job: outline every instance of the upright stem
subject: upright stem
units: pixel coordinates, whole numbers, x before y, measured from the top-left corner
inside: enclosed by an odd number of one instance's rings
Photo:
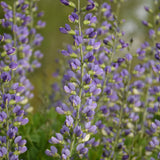
[[[15,53],[19,59],[17,50],[18,48],[16,46],[17,44],[17,39],[16,32],[14,30],[15,27],[17,22],[16,17],[16,1],[14,0],[13,5],[13,33],[14,45],[15,49],[16,48]],[[12,69],[11,71],[11,77],[13,78],[14,77],[14,73]],[[11,81],[11,83],[12,83],[12,82]]]
[[[117,37],[117,29],[115,32],[115,40],[113,46],[113,54],[112,52],[111,57],[109,61],[109,65],[111,65],[113,59],[115,54],[116,54],[116,45],[117,41],[116,43],[117,39],[116,41]],[[109,78],[106,74],[105,77],[102,88],[102,91],[99,97],[100,97],[99,102],[101,98],[102,96],[103,98],[103,93],[106,85],[106,81],[107,82]],[[119,2],[116,10],[116,15],[119,15],[119,11],[121,6],[121,2],[120,4]]]
[[[129,151],[128,152],[129,156],[129,160],[132,160],[132,152],[135,142],[137,138],[136,137],[137,126],[137,122],[136,121],[134,132],[133,131],[134,135],[133,140],[132,139],[131,147],[129,147]]]
[[[123,115],[122,117],[123,113],[123,106],[121,106],[120,113],[120,118],[118,128],[117,130],[119,131],[117,132],[115,142],[113,147],[113,151],[112,151],[111,155],[112,157],[112,153],[114,153],[114,155],[113,158],[113,160],[116,160],[117,156],[117,153],[115,153],[113,152],[115,152],[116,147],[118,144],[118,142],[120,134],[120,131],[122,120]],[[111,158],[111,159],[112,159],[112,158]]]
[[[81,100],[81,102],[78,106],[77,109],[77,113],[75,121],[75,128],[78,124],[80,115],[80,109],[82,102],[82,96],[83,84],[84,68],[83,55],[83,51],[82,44],[80,44],[80,49],[81,65],[81,72],[80,85],[79,96]],[[79,36],[82,36],[81,21],[81,5],[80,0],[78,0],[78,12],[79,18],[78,22],[79,20],[78,24],[79,32]],[[71,145],[70,150],[70,157],[68,157],[68,160],[69,160],[73,153],[72,153],[74,148],[76,137],[77,136],[73,133]]]
[[[146,88],[147,92],[145,98],[145,104],[143,114],[142,125],[142,129],[141,138],[143,138],[145,129],[144,122],[146,121],[147,113],[147,107],[148,93],[148,87]]]
[[[6,99],[5,109],[6,107],[7,117],[7,123],[6,130],[8,133],[9,127],[9,116],[8,105],[8,101]],[[7,136],[7,141],[6,145],[7,149],[7,156],[6,154],[7,160],[9,160],[9,138]],[[6,135],[7,135],[7,134],[6,133]]]
[[[32,29],[34,26],[34,21],[33,8],[33,3],[34,5],[33,0],[31,0],[30,3],[30,13],[31,19],[30,28]],[[33,42],[32,44],[34,36],[32,35],[31,34],[30,41],[30,46],[33,47]]]
[[[34,21],[33,12],[33,0],[31,0],[30,3],[30,10],[31,22],[30,27],[33,28]]]
[[[15,26],[17,22],[16,21],[16,1],[14,0],[13,5],[13,29],[14,29]],[[16,32],[13,30],[13,34],[14,38],[14,47],[16,47],[16,40],[17,42]],[[17,53],[17,52],[16,51],[16,53]]]
[[[142,131],[140,137],[143,138],[144,138],[145,128],[144,124],[146,120],[147,116],[147,110],[148,102],[147,104],[149,94],[148,89],[149,89],[149,85],[147,83],[146,91],[145,102],[144,106],[145,104],[143,112],[141,113],[143,113],[143,117],[141,125],[142,125]],[[142,154],[143,152],[142,147],[140,147],[140,158],[142,158]]]

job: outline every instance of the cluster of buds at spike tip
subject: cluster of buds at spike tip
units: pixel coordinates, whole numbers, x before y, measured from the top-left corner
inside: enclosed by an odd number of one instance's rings
[[[50,139],[49,143],[53,144],[49,150],[45,150],[48,156],[57,157],[64,159],[84,158],[89,157],[89,153],[93,147],[97,147],[102,153],[97,159],[121,160],[138,159],[149,159],[154,160],[160,158],[159,145],[160,140],[159,136],[159,119],[157,118],[160,105],[160,89],[159,85],[160,79],[160,44],[157,37],[158,37],[160,29],[158,25],[160,23],[159,18],[159,10],[153,10],[146,6],[145,9],[150,16],[153,16],[154,23],[146,21],[141,22],[148,28],[148,42],[144,42],[137,51],[132,51],[133,54],[128,53],[130,50],[130,44],[125,41],[125,34],[121,28],[124,22],[119,19],[119,15],[115,9],[119,10],[120,4],[124,1],[118,2],[113,0],[107,3],[100,4],[98,1],[88,0],[85,7],[78,1],[75,5],[74,10],[69,16],[69,21],[75,25],[74,29],[68,24],[60,28],[60,32],[73,36],[73,45],[68,45],[66,50],[60,51],[67,59],[67,65],[63,71],[55,74],[53,74],[61,78],[61,85],[54,84],[53,88],[57,93],[62,92],[63,100],[55,94],[53,102],[57,112],[66,117],[64,124],[60,132]],[[64,5],[69,6],[72,0],[61,1]],[[139,138],[143,139],[142,142],[137,142]],[[62,149],[58,150],[60,144]],[[54,102],[57,97],[58,101]],[[113,2],[115,6],[112,8]]]

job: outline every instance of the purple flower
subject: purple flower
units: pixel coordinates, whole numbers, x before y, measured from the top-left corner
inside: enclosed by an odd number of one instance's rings
[[[74,132],[78,138],[79,137],[82,136],[82,132],[83,133],[81,129],[81,126],[77,126],[74,128]]]
[[[10,48],[12,49],[7,50],[7,55],[11,55],[15,53],[16,49],[14,48]]]
[[[92,80],[89,74],[85,74],[83,78],[83,80],[86,84],[90,84],[92,81]]]
[[[73,11],[71,15],[68,16],[70,17],[68,17],[70,22],[74,22],[79,19],[78,15],[74,12]]]
[[[70,93],[75,90],[75,85],[72,83],[68,83],[68,85],[66,85],[65,84],[64,89],[66,93]]]
[[[72,70],[75,70],[80,69],[80,64],[82,63],[78,60],[80,59],[71,59],[69,63],[70,63],[70,66]]]
[[[0,113],[0,121],[2,122],[7,118],[7,114],[3,111],[1,112]]]
[[[128,54],[125,55],[125,58],[129,61],[133,60],[132,59],[132,55],[128,53]]]
[[[92,15],[92,13],[88,13],[85,17],[85,19],[87,22],[88,20],[90,24],[98,22],[97,21],[97,17]],[[84,22],[85,24],[85,21]]]
[[[19,147],[19,153],[21,154],[27,151],[27,147],[25,146],[21,146],[23,147]]]
[[[66,126],[72,126],[74,121],[72,117],[70,115],[66,117],[66,121],[65,122]]]
[[[70,152],[69,149],[67,149],[63,148],[62,153],[62,158],[66,160],[68,156],[69,157],[70,156]]]
[[[79,45],[83,43],[83,39],[82,36],[74,36],[74,41],[75,45],[79,46]]]
[[[71,95],[69,98],[69,100],[73,106],[78,106],[81,102],[81,101],[80,97],[75,95]]]
[[[40,20],[37,22],[37,26],[40,28],[44,28],[46,25],[46,23]]]
[[[7,82],[11,80],[11,76],[8,72],[4,72],[1,74],[1,78],[3,82]]]
[[[157,158],[160,159],[160,153],[159,151]]]
[[[17,68],[18,64],[13,62],[12,61],[9,65],[10,69],[14,69],[13,70]]]
[[[87,122],[85,125],[85,128],[90,132],[94,133],[95,132],[97,128],[96,125],[93,125],[92,127],[91,122]]]
[[[69,5],[69,1],[67,0],[60,0],[62,4],[67,5],[65,6]]]
[[[60,27],[60,32],[65,34],[69,33],[67,32],[72,30],[71,29],[70,25],[66,24],[65,25],[65,29],[64,27]]]
[[[156,43],[156,48],[159,49],[160,49],[160,43]]]
[[[44,12],[42,11],[38,13],[37,16],[39,17],[43,17],[44,16]]]
[[[45,151],[46,155],[50,156],[54,156],[57,152],[57,148],[53,146],[51,146],[49,151],[48,149]]]
[[[89,52],[85,55],[84,59],[88,62],[94,62],[95,58],[93,55],[93,52]]]
[[[159,60],[160,60],[160,53],[156,53],[155,56],[156,59]]]
[[[94,9],[95,5],[93,1],[92,0],[88,0],[88,4],[89,3],[86,8],[86,10],[90,11],[90,10]]]
[[[148,26],[148,22],[143,20],[142,23],[143,25]]]
[[[3,0],[1,3],[0,1],[0,5],[4,8],[8,8],[7,2],[6,4]]]
[[[154,37],[155,36],[155,32],[152,28],[151,30],[150,28],[149,33],[150,38]]]
[[[151,147],[155,148],[155,147],[159,145],[159,139],[158,141],[157,137],[153,137],[152,139],[153,140],[149,142],[151,143],[149,143]]]
[[[124,48],[128,47],[128,43],[125,43],[125,41],[121,39],[119,41],[122,47],[123,48]]]
[[[88,28],[87,30],[86,28],[85,34],[89,36],[89,38],[93,38],[96,37],[97,33],[95,32],[94,28]]]
[[[2,157],[7,154],[7,149],[4,147],[0,147],[0,157]]]
[[[88,152],[88,148],[85,147],[84,143],[80,143],[76,148],[77,151],[81,154],[86,154]]]

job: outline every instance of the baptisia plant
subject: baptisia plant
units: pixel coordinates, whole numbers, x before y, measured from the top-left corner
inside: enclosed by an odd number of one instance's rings
[[[70,1],[61,1],[61,3],[67,6],[74,8],[73,12],[69,16],[69,21],[75,25],[75,29],[72,29],[69,24],[65,24],[65,27],[61,27],[60,30],[62,33],[72,35],[74,41],[72,46],[68,47],[68,50],[63,50],[62,54],[69,57],[68,63],[69,67],[66,72],[63,78],[64,90],[68,99],[66,102],[59,102],[58,106],[56,107],[56,111],[61,114],[66,114],[66,119],[61,131],[51,138],[49,142],[55,146],[51,146],[50,150],[46,150],[46,154],[50,156],[57,157],[64,159],[71,159],[75,157],[80,157],[78,158],[87,157],[88,149],[92,146],[97,146],[99,143],[92,137],[96,132],[97,127],[93,122],[96,106],[97,108],[96,99],[97,95],[101,94],[101,90],[95,81],[99,81],[103,76],[104,72],[95,61],[96,61],[95,56],[96,52],[100,47],[101,43],[96,39],[97,33],[95,26],[97,19],[94,13],[97,9],[98,4],[91,0],[88,1],[87,6],[82,7],[81,1],[79,0],[76,5]],[[61,146],[61,151],[57,151],[57,146]],[[93,14],[89,14],[92,10]]]
[[[88,5],[81,8],[81,4],[78,0],[78,9],[75,9],[76,5],[68,1],[60,1],[65,5],[73,7],[74,11],[69,17],[69,21],[78,25],[78,27],[74,30],[71,29],[70,25],[66,24],[65,27],[61,27],[60,30],[63,33],[73,35],[74,42],[74,46],[68,46],[68,50],[62,50],[62,54],[65,56],[69,56],[70,58],[68,62],[70,67],[71,68],[67,70],[67,74],[64,75],[62,83],[64,86],[64,90],[69,96],[66,104],[60,100],[57,104],[56,110],[58,113],[67,115],[65,123],[62,129],[61,128],[61,133],[57,133],[55,138],[53,137],[48,141],[52,144],[60,144],[62,148],[61,155],[55,146],[51,146],[50,150],[46,150],[46,154],[50,156],[57,157],[62,159],[83,158],[87,158],[89,149],[92,147],[100,146],[99,145],[100,140],[96,141],[97,126],[100,127],[100,120],[98,121],[99,115],[95,117],[95,114],[100,111],[101,99],[107,93],[109,97],[114,101],[118,97],[115,92],[113,88],[114,93],[110,95],[110,88],[113,87],[113,84],[107,85],[108,81],[107,74],[111,74],[115,73],[115,79],[118,79],[118,73],[114,71],[119,69],[118,68],[125,60],[125,58],[118,58],[114,57],[116,50],[122,50],[128,47],[128,45],[125,41],[120,38],[123,34],[120,31],[115,20],[115,15],[112,13],[111,6],[106,3],[101,5],[92,1],[88,1]],[[101,16],[101,13],[105,19],[101,26],[97,23],[102,23],[97,21],[97,17]],[[130,54],[125,55],[129,60],[132,58]],[[128,72],[124,70],[122,76],[127,74]],[[59,89],[55,85],[54,86],[55,89]],[[114,58],[115,63],[112,62]],[[69,101],[71,105],[68,103]]]
[[[17,1],[11,2],[8,4],[5,2],[1,1],[1,5],[3,9],[4,13],[4,17],[1,21],[1,27],[4,27],[4,32],[0,37],[0,72],[0,159],[13,160],[18,160],[20,154],[24,153],[27,149],[26,142],[18,132],[19,127],[28,123],[28,118],[25,118],[25,109],[29,106],[28,102],[28,98],[30,98],[34,95],[30,92],[33,88],[33,87],[27,77],[27,73],[33,70],[36,66],[38,67],[40,66],[36,58],[41,58],[42,56],[41,52],[35,50],[35,47],[39,45],[43,39],[40,34],[37,34],[34,28],[36,23],[36,28],[44,27],[45,23],[39,21],[35,23],[33,20],[37,12],[37,1],[30,2],[22,0]],[[38,18],[44,14],[42,13],[38,13]]]
[[[116,79],[116,84],[113,82],[116,86],[119,85],[120,89],[116,91],[117,97],[113,104],[112,101],[108,100],[109,104],[105,106],[102,106],[101,110],[107,119],[109,123],[104,122],[104,116],[98,124],[102,130],[102,134],[107,135],[103,139],[105,148],[102,156],[111,159],[159,159],[159,139],[157,136],[159,125],[159,121],[157,117],[157,113],[159,108],[159,85],[158,87],[159,79],[159,74],[157,74],[159,71],[158,46],[158,32],[159,16],[155,16],[159,10],[153,10],[145,6],[145,10],[153,17],[154,21],[150,23],[150,22],[143,21],[143,24],[149,28],[149,36],[152,40],[151,43],[145,42],[140,49],[137,50],[137,55],[134,56],[134,61],[137,61],[131,66],[135,69],[131,70],[130,71],[130,67],[129,63],[125,69],[124,66],[124,62],[129,60],[130,61],[132,57],[131,56],[127,56],[129,59],[123,60],[123,64],[122,68],[124,68],[120,74]],[[113,77],[118,74],[117,73],[112,75]],[[158,4],[156,0],[155,2],[156,6]],[[104,123],[108,124],[104,127]],[[118,124],[118,128],[116,128],[116,124]],[[121,78],[124,76],[126,78]],[[107,88],[109,85],[107,83]]]

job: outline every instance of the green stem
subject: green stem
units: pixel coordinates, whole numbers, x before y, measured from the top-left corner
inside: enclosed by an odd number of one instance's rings
[[[34,21],[33,8],[33,0],[31,0],[30,3],[30,15],[31,19],[30,28],[32,29],[34,26]],[[32,44],[34,37],[34,35],[31,35],[30,40],[30,46],[33,47],[33,42]]]
[[[8,101],[7,100],[5,105],[6,111],[7,112],[7,126],[6,127],[7,127],[6,129],[8,133],[8,130],[9,130],[9,111],[8,111]],[[6,147],[7,147],[7,154],[6,157],[7,157],[7,160],[9,160],[9,139],[8,136],[7,136],[7,143],[6,143]],[[6,134],[7,135],[7,134]]]
[[[113,49],[113,54],[112,52],[111,57],[109,61],[109,65],[111,65],[113,59],[115,54],[116,54],[116,45],[117,41],[116,43],[117,39],[116,41],[117,37],[117,29],[115,32],[115,40],[113,46],[114,46]],[[101,98],[102,96],[103,98],[103,92],[105,88],[106,85],[105,85],[109,78],[108,76],[105,76],[105,79],[102,87],[102,91],[99,97],[100,97],[99,101]],[[119,2],[116,10],[116,15],[119,15],[119,12],[121,5]]]
[[[132,160],[132,151],[136,140],[136,136],[137,126],[137,121],[135,125],[134,135],[132,136],[134,136],[132,142],[131,147],[130,147],[128,152],[129,156],[129,160]]]
[[[111,65],[113,58],[116,53],[116,46],[117,42],[116,38],[117,40],[117,35],[115,31],[116,36],[115,34],[115,38],[113,46],[113,52],[111,53],[111,57],[108,64]],[[102,90],[99,97],[100,97],[99,100],[100,101],[102,99],[104,90],[106,86],[106,84],[107,80],[108,82],[109,76],[105,75],[104,84],[103,82]],[[99,109],[98,106],[97,109]],[[98,112],[97,111],[97,113],[98,113]]]
[[[116,135],[115,144],[114,142],[113,152],[115,152],[116,147],[118,144],[118,142],[120,134],[120,130],[122,121],[123,107],[121,105],[120,115],[120,119],[118,127],[118,131]],[[117,153],[114,153],[113,159],[116,160],[117,157]],[[111,155],[112,155],[112,154],[111,153]],[[111,157],[111,159],[112,159],[112,158]]]
[[[13,7],[13,25],[15,26],[17,22],[16,19],[16,1],[14,0]],[[14,41],[14,46],[16,49],[16,42],[17,40],[16,33],[17,32],[13,31]],[[16,53],[17,53],[17,52],[16,51]]]
[[[81,72],[80,87],[79,96],[81,100],[81,102],[78,106],[77,109],[77,113],[75,121],[75,127],[77,126],[79,121],[80,115],[80,109],[82,102],[82,96],[83,84],[84,68],[83,55],[83,51],[82,44],[80,45],[80,49],[81,65]],[[81,5],[80,0],[78,0],[78,10],[79,20],[78,24],[79,32],[79,36],[83,35],[82,34],[81,23]],[[71,145],[70,150],[70,157],[68,157],[68,160],[69,160],[73,153],[72,153],[73,151],[76,139],[76,135],[73,133]]]
[[[33,5],[33,0],[31,0],[30,3],[30,10],[31,22],[30,27],[33,28],[34,21],[33,12],[33,7],[32,9]]]
[[[142,129],[140,137],[143,138],[144,138],[145,128],[144,124],[146,120],[147,116],[147,104],[149,93],[148,92],[149,86],[147,83],[148,86],[146,88],[146,94],[145,98],[145,102],[144,106],[145,104],[142,114],[143,112],[143,117],[141,125],[142,125]],[[140,148],[140,158],[142,158],[142,152],[143,154],[142,145]]]
[[[142,126],[141,138],[143,138],[145,130],[144,122],[146,121],[147,115],[147,102],[149,94],[148,92],[149,86],[146,87],[146,93],[147,91],[145,98],[145,104],[143,112]]]
[[[16,16],[16,1],[14,0],[13,5],[13,28],[14,30],[14,25],[15,27],[17,23]],[[18,59],[19,59],[18,51],[17,44],[17,36],[15,31],[13,30],[13,36],[14,44],[14,48],[16,48],[15,53],[16,54]],[[15,79],[14,72],[15,71],[11,70],[11,76],[13,80]],[[11,81],[11,86],[13,83],[13,81]]]

